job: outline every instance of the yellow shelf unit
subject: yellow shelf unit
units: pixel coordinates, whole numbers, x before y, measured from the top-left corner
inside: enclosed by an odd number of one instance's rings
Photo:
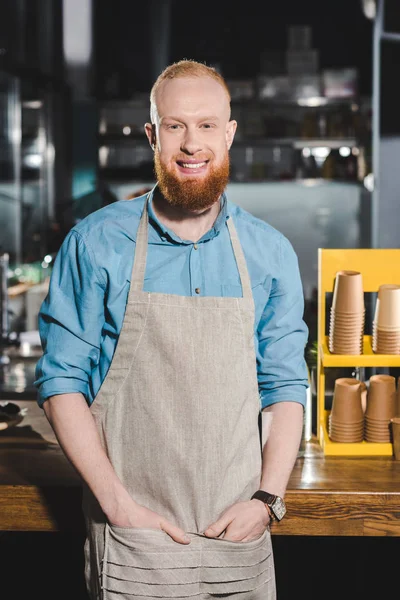
[[[400,249],[320,249],[318,251],[318,346],[317,369],[317,437],[325,455],[336,456],[389,456],[393,454],[392,443],[374,443],[365,441],[357,443],[341,443],[330,441],[327,425],[329,413],[325,405],[325,368],[334,367],[400,367],[400,355],[393,355],[375,354],[372,349],[371,335],[365,335],[363,341],[363,355],[347,355],[333,354],[329,351],[326,333],[327,316],[326,309],[326,294],[333,292],[336,274],[339,270],[354,270],[362,273],[364,292],[377,292],[380,285],[387,283],[400,283]]]

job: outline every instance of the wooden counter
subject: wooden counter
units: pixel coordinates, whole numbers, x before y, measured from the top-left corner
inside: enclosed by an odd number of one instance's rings
[[[325,457],[316,441],[307,442],[304,456],[298,458],[290,480],[286,497],[288,513],[281,523],[272,525],[272,534],[277,535],[316,536],[400,536],[400,462],[390,457]],[[79,478],[64,456],[43,413],[34,400],[28,401],[14,401],[28,410],[24,420],[17,426],[7,431],[0,431],[0,531],[82,531],[81,496]]]

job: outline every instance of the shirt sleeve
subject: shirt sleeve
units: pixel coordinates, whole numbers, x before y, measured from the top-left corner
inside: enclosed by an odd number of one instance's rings
[[[34,384],[38,390],[37,403],[42,406],[46,398],[59,394],[81,392],[88,401],[91,372],[99,362],[101,337],[104,321],[104,287],[100,281],[94,259],[94,254],[77,231],[71,230],[65,239],[56,257],[51,275],[48,294],[41,306],[38,317],[39,329],[43,352],[36,366]]]
[[[280,401],[293,401],[298,402],[305,406],[306,400],[306,391],[309,386],[308,368],[305,359],[305,348],[308,337],[308,328],[303,319],[304,307],[304,297],[297,256],[291,244],[283,235],[281,239],[279,275],[273,279],[269,298],[262,314],[258,328],[257,373],[262,409]]]

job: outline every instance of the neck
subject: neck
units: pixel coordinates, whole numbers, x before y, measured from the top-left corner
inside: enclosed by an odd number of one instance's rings
[[[160,193],[156,191],[153,196],[153,209],[158,219],[167,227],[182,239],[188,240],[196,242],[212,227],[220,211],[220,200],[217,201],[210,207],[200,211],[191,211],[181,207],[172,206]]]

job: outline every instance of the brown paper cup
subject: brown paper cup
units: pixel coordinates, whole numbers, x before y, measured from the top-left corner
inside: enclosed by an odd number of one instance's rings
[[[343,443],[357,443],[363,441],[364,437],[363,432],[362,432],[358,434],[352,434],[348,436],[342,434],[338,434],[334,432],[329,432],[329,436],[332,441]]]
[[[365,321],[365,310],[359,313],[342,313],[331,309],[330,316],[330,321],[340,324],[358,324]]]
[[[400,417],[400,377],[399,375],[397,382],[396,400],[395,411],[395,417]]]
[[[393,455],[396,460],[400,460],[400,417],[395,417],[391,419],[391,428],[393,447]]]
[[[396,380],[392,375],[379,374],[371,376],[369,383],[369,387],[367,397],[366,419],[387,420],[394,416],[396,399]]]
[[[335,312],[359,314],[364,312],[365,308],[363,286],[362,273],[355,271],[349,271],[340,271],[336,273],[332,304],[332,308]]]
[[[333,421],[337,423],[350,424],[359,424],[364,418],[361,401],[361,383],[359,380],[352,378],[338,378],[335,382],[331,413]]]
[[[400,285],[384,284],[379,287],[378,293],[378,297],[376,302],[374,318],[374,324],[379,328],[400,328]]]

